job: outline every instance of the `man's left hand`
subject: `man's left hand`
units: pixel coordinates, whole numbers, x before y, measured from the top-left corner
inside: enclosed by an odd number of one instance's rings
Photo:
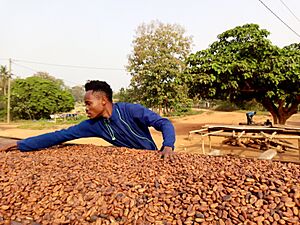
[[[0,152],[4,152],[12,150],[17,148],[17,141],[11,141],[5,144],[0,144]]]
[[[168,146],[164,146],[162,150],[160,152],[162,158],[166,161],[169,159],[169,160],[173,161],[174,153],[173,149],[171,148],[173,147]]]

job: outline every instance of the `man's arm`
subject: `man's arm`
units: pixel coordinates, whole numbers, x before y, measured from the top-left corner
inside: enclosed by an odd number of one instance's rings
[[[141,105],[137,104],[132,112],[134,118],[139,118],[142,122],[148,126],[152,126],[153,127],[157,130],[161,132],[162,132],[163,138],[163,142],[162,146],[168,146],[173,148],[174,150],[175,136],[175,130],[173,125],[169,119],[161,117],[161,116],[147,108]]]
[[[87,137],[95,136],[95,135],[92,131],[91,127],[92,122],[89,120],[85,121],[84,121],[77,125],[75,125],[67,129],[65,129],[49,133],[27,138],[23,140],[17,142],[17,148],[21,151],[32,151],[41,149],[46,148],[60,144],[64,142],[80,138]]]
[[[145,124],[148,126],[152,126],[153,127],[157,130],[162,132],[163,140],[162,146],[161,153],[164,158],[172,158],[174,148],[175,140],[175,130],[173,124],[166,118],[162,118],[161,116],[154,112],[138,104],[134,106],[134,110],[132,110],[133,116],[133,117],[138,118]]]
[[[8,151],[13,149],[17,149],[17,140],[12,140],[7,143],[3,144],[0,145],[0,152]]]

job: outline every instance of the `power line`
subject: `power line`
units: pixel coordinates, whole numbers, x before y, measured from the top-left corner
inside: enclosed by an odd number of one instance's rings
[[[33,69],[30,67],[26,66],[13,62],[12,61],[13,64],[18,66],[21,67],[25,68],[26,69],[30,70],[34,72],[39,72],[37,70]]]
[[[110,68],[100,67],[84,66],[69,65],[63,64],[57,64],[41,62],[32,61],[24,60],[19,60],[15,59],[12,61],[18,62],[22,62],[36,64],[45,65],[54,66],[63,67],[76,68],[87,69],[104,70],[124,70],[126,69],[116,68]]]
[[[18,63],[12,62],[13,64],[18,66],[21,67],[22,67],[31,71],[38,73],[39,71],[27,66],[22,65]],[[79,84],[72,81],[68,81],[70,80],[62,79],[66,82],[71,83],[76,85],[80,85]]]
[[[294,30],[286,23],[277,15],[261,0],[259,0],[271,13],[275,16],[287,27],[300,38],[300,35]]]
[[[283,0],[280,0],[282,4],[286,7],[295,18],[300,22],[300,20],[292,11],[284,2]]]

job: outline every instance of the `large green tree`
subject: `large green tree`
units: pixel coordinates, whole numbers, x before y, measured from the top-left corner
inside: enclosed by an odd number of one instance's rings
[[[48,118],[52,114],[62,112],[67,112],[74,108],[74,99],[71,93],[67,90],[63,90],[57,82],[37,76],[33,76],[25,79],[16,79],[12,85],[11,108],[12,113],[15,118],[26,119],[35,119]]]
[[[190,93],[193,96],[197,95],[208,98],[221,99],[228,99],[234,102],[246,100],[255,99],[260,103],[272,114],[274,123],[284,124],[289,117],[296,113],[300,100],[300,51],[299,44],[295,44],[282,48],[273,45],[267,37],[269,33],[267,30],[259,28],[258,24],[246,24],[224,32],[218,36],[218,40],[211,44],[209,48],[190,55],[187,61],[188,68],[187,71],[189,79]]]
[[[127,68],[132,77],[130,87],[137,101],[149,107],[169,109],[175,107],[186,100],[187,89],[182,75],[185,68],[185,64],[184,62],[188,55],[189,55],[192,41],[191,37],[185,35],[185,29],[179,25],[165,24],[158,21],[154,21],[149,24],[143,24],[138,27],[135,38],[133,41],[133,51],[129,56]]]

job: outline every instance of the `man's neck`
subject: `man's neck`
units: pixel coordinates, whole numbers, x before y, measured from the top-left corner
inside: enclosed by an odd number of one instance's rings
[[[105,108],[105,110],[102,116],[102,117],[107,119],[111,117],[113,109],[113,103],[108,103]]]

